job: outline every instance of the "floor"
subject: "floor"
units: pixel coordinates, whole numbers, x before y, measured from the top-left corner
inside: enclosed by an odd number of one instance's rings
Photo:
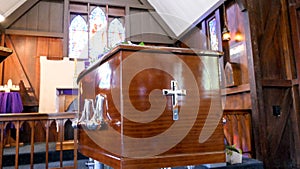
[[[229,169],[227,168],[236,169],[241,169],[245,168],[250,169],[263,169],[263,163],[255,159],[243,158],[243,163],[235,165],[227,165],[222,163],[222,166],[205,165],[189,166],[177,167],[173,167],[161,168],[164,169],[206,169],[210,168],[221,169]],[[45,150],[46,148],[45,143],[35,143],[34,152],[35,152],[34,157],[34,169],[45,169]],[[29,162],[30,160],[30,145],[24,145],[19,148],[19,169],[26,169],[30,168]],[[15,146],[10,148],[4,148],[3,165],[3,169],[14,169]],[[54,142],[49,144],[49,154],[48,152],[49,160],[49,168],[59,167],[59,156],[60,158],[59,151],[55,151],[56,143]],[[64,167],[73,166],[73,160],[74,154],[73,149],[69,151],[64,151],[63,156],[64,161],[63,164]],[[77,169],[93,169],[93,167],[87,167],[86,163],[88,162],[89,158],[78,153],[78,162]],[[96,169],[113,169],[107,166],[101,166]]]
[[[45,167],[45,156],[46,144],[44,143],[35,143],[34,150],[34,169],[44,169]],[[22,169],[26,169],[30,168],[30,145],[24,145],[19,147],[19,168]],[[8,147],[10,148],[5,148],[3,154],[3,169],[12,169],[14,168],[15,148],[16,147]],[[49,163],[49,168],[59,167],[59,158],[60,156],[59,151],[56,151],[56,144],[55,142],[51,142],[50,144],[49,142],[49,151],[48,155]],[[74,154],[72,150],[68,151],[64,151],[63,154],[63,160],[64,158],[63,166],[73,166],[73,160]],[[85,166],[85,164],[88,160],[88,158],[80,154],[78,154],[78,169],[82,169],[89,168]]]
[[[77,168],[80,169],[88,169],[88,168],[85,164],[87,160],[78,160],[78,163]],[[45,164],[43,163],[39,163],[41,164],[36,164],[34,165],[34,169],[45,169]],[[59,167],[59,162],[53,162],[49,163],[49,168],[52,168]],[[69,166],[73,166],[73,161],[64,161],[63,166],[65,167]],[[21,165],[20,164],[19,169],[29,169],[30,167],[30,165]],[[3,167],[3,169],[13,169],[16,167],[12,166],[6,166],[8,167]]]

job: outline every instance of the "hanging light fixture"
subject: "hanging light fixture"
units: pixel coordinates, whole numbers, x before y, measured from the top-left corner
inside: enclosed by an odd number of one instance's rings
[[[236,34],[235,32],[235,38],[234,36],[235,41],[239,42],[243,40],[243,36],[241,32],[242,31],[237,30]]]
[[[222,33],[222,39],[225,41],[229,41],[230,39],[230,32],[227,27],[224,27]]]
[[[227,21],[226,10],[225,6],[225,2],[224,0],[223,7],[223,11],[224,23],[224,27],[222,33],[222,40],[225,41],[229,41],[230,39],[230,32],[228,28]]]

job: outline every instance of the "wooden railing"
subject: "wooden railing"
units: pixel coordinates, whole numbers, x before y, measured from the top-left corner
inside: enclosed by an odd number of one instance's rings
[[[45,162],[45,168],[48,169],[49,165],[49,154],[48,156],[49,150],[49,135],[50,127],[52,123],[56,123],[56,129],[58,133],[58,139],[60,155],[60,161],[59,168],[77,168],[77,140],[77,131],[78,130],[74,129],[74,166],[63,167],[63,155],[64,147],[63,149],[64,133],[64,126],[67,120],[71,120],[75,118],[75,113],[60,112],[62,113],[22,113],[4,114],[0,114],[0,128],[1,132],[0,137],[0,168],[2,168],[3,164],[4,141],[6,136],[6,131],[7,125],[12,124],[16,130],[15,141],[15,169],[19,168],[19,154],[20,134],[20,130],[22,126],[25,122],[29,124],[30,128],[30,158],[30,168],[32,169],[34,166],[34,154],[35,132],[37,123],[41,123],[44,125],[42,130],[39,129],[39,131],[45,131],[45,143],[46,147]]]

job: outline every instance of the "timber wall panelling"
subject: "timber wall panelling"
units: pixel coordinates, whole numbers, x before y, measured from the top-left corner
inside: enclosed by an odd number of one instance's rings
[[[294,90],[298,92],[292,95],[295,97],[295,101],[299,101],[300,80],[299,75],[300,77],[300,43],[299,45],[300,37],[300,30],[299,32],[300,24],[300,18],[299,20],[300,12],[300,1],[298,0],[290,0],[289,3],[289,15],[291,22],[290,21],[291,27],[292,41],[293,47],[294,57],[296,68],[297,79],[293,81],[298,85],[298,91],[296,89]],[[299,115],[300,109],[298,104],[294,106],[295,108],[295,112],[292,117],[292,124],[294,124],[293,128],[299,128]],[[298,146],[295,146],[296,149],[299,150],[299,136],[300,134],[298,129],[294,131],[299,133],[295,133],[297,139],[296,140],[294,144]],[[297,161],[297,166],[299,166],[299,159],[300,157],[299,152],[295,157],[295,161]],[[292,87],[295,88],[297,87],[296,85]]]
[[[249,62],[253,67],[250,71],[250,76],[252,99],[253,132],[257,134],[254,139],[256,147],[256,155],[258,159],[263,160],[267,168],[300,168],[299,129],[299,102],[298,81],[296,76],[295,57],[292,50],[291,33],[291,23],[296,21],[290,21],[289,10],[289,0],[271,1],[272,0],[258,1],[247,1],[247,13],[249,17],[250,36],[253,56],[249,58]],[[278,105],[281,109],[280,116],[273,114],[273,107]]]
[[[233,117],[247,112],[252,118],[244,118],[245,124],[251,124],[250,137],[254,140],[250,151],[255,158],[263,161],[267,168],[300,168],[300,137],[299,114],[299,56],[294,56],[298,52],[294,44],[299,43],[295,39],[295,21],[297,14],[299,10],[299,1],[293,0],[246,0],[236,0],[238,6],[232,1],[226,1],[227,17],[230,30],[234,33],[238,28],[243,33],[245,38],[242,42],[231,41],[222,45],[225,54],[224,62],[229,61],[238,62],[241,70],[241,84],[235,87],[225,89],[225,95],[230,95],[226,101],[227,110],[224,111],[230,115],[230,119],[238,119]],[[4,74],[1,78],[3,84],[11,77],[15,83],[22,79],[28,86],[30,81],[37,97],[39,89],[39,67],[37,61],[39,55],[47,55],[56,59],[66,56],[68,23],[69,9],[68,4],[75,3],[101,5],[107,5],[125,8],[125,14],[134,14],[144,11],[153,10],[145,1],[115,0],[104,0],[100,2],[96,0],[61,0],[49,1],[27,0],[24,6],[11,15],[11,19],[2,24],[5,30],[5,43],[7,47],[14,47],[16,52],[4,61]],[[125,18],[126,33],[131,36],[135,31],[142,32],[152,31],[161,35],[164,44],[173,45],[172,36],[167,27],[163,26],[156,15],[147,13],[146,18],[150,18],[152,25],[148,28],[156,30],[149,30],[144,26],[138,27],[141,19],[133,20]],[[230,49],[239,45],[245,45],[245,52],[238,57],[230,55]],[[142,41],[149,39],[149,43],[155,43],[156,37],[152,38],[148,36],[132,36],[133,40]],[[281,106],[281,116],[273,116],[273,106]],[[191,36],[183,42],[196,41]],[[203,31],[201,23],[197,25]],[[236,104],[239,99],[243,104]],[[248,131],[249,127],[241,127]],[[157,29],[157,25],[162,26]],[[24,65],[24,70],[20,65]],[[224,49],[227,45],[228,50]],[[17,53],[20,59],[19,63]]]
[[[124,17],[124,21],[126,29],[127,40],[130,40],[138,42],[143,41],[150,44],[158,43],[161,45],[173,46],[174,41],[169,34],[171,34],[168,28],[163,23],[156,13],[151,13],[155,10],[145,1],[135,1],[127,0],[123,1],[117,0],[102,1],[90,0],[57,0],[53,1],[43,0],[30,0],[13,13],[8,19],[15,19],[13,20],[7,20],[2,26],[5,30],[5,45],[12,48],[16,51],[9,59],[5,61],[3,69],[3,74],[0,75],[2,83],[6,83],[8,79],[12,79],[14,83],[19,83],[20,79],[24,82],[26,87],[33,89],[35,97],[38,99],[39,95],[39,56],[46,56],[51,59],[62,59],[63,56],[67,56],[68,40],[68,28],[70,21],[70,13],[82,13],[82,8],[75,9],[71,9],[72,5],[77,7],[90,5],[93,6],[99,5],[104,7],[109,6],[109,16]],[[130,15],[127,18],[123,15]]]
[[[300,22],[299,18],[300,14],[300,1],[298,0],[290,0],[289,9],[290,17],[293,22],[291,22],[291,29],[293,46],[295,58],[296,65],[297,71],[296,69],[297,75],[300,75],[300,43],[299,45],[300,37],[300,32],[299,30],[300,26]],[[298,83],[299,85],[300,80],[298,77]],[[300,87],[298,84],[299,88],[300,90]]]
[[[40,71],[39,56],[47,56],[54,59],[62,59],[62,43],[63,43],[62,39],[56,38],[50,38],[27,36],[22,36],[8,35],[6,39],[6,45],[10,48],[14,50],[13,54],[5,60],[4,65],[4,75],[3,79],[6,83],[8,79],[12,79],[13,82],[18,84],[22,80],[26,87],[31,87],[34,93],[37,100],[39,96],[39,89],[40,81],[39,79],[40,75]]]
[[[226,18],[230,32],[231,38],[229,41],[223,41],[223,48],[225,52],[223,69],[225,69],[226,63],[229,62],[235,65],[237,69],[234,70],[237,75],[235,79],[237,82],[235,86],[229,87],[224,88],[222,93],[224,93],[225,100],[224,113],[224,118],[227,120],[224,126],[224,133],[230,134],[226,138],[230,145],[235,145],[242,149],[244,155],[255,158],[255,148],[252,141],[253,137],[252,128],[252,105],[251,100],[249,78],[248,69],[250,68],[248,65],[247,51],[248,47],[246,44],[245,33],[245,27],[248,25],[243,21],[246,19],[236,1],[233,1],[225,3],[225,7]],[[241,35],[243,39],[237,40],[235,39],[237,34]]]
[[[88,1],[84,0],[57,0],[53,1],[43,0],[27,0],[23,5],[10,16],[1,25],[5,33],[5,45],[13,49],[14,53],[6,61],[2,63],[4,65],[0,72],[4,71],[0,76],[2,84],[7,82],[8,79],[12,79],[14,83],[19,83],[21,79],[25,84],[25,86],[34,92],[34,96],[38,99],[39,95],[40,73],[39,56],[46,56],[50,59],[58,60],[67,55],[68,41],[68,32],[70,8],[70,4],[74,3],[85,4],[89,3],[93,5],[109,5],[115,9],[111,14],[117,15],[120,8],[124,9],[125,13],[133,16],[125,17],[125,24],[128,40],[133,40],[138,42],[142,41],[150,43],[160,43],[160,45],[173,45],[174,41],[168,34],[171,34],[169,29],[161,20],[157,14],[148,12],[154,10],[146,1],[116,0],[102,0],[104,1],[92,0]],[[29,133],[26,133],[27,129],[25,124],[22,141],[27,142]],[[50,140],[56,140],[55,128],[50,130],[51,133]],[[36,135],[35,141],[43,141],[45,135]],[[2,38],[1,43],[4,43],[4,38]],[[143,16],[138,15],[143,12]],[[150,24],[149,28],[146,24]],[[146,32],[149,34],[142,34]],[[143,22],[147,20],[149,22]],[[139,33],[134,33],[136,31]]]
[[[63,1],[39,1],[29,8],[27,12],[22,15],[5,30],[6,37],[5,42],[6,46],[14,50],[14,53],[4,63],[4,73],[2,79],[5,84],[8,79],[12,79],[14,83],[18,83],[22,80],[27,88],[31,89],[36,100],[38,100],[39,94],[39,56],[47,56],[54,59],[61,59],[63,55],[62,51],[63,47],[63,17]]]
[[[13,24],[8,29],[17,30],[37,31],[44,32],[52,32],[63,33],[63,6],[63,1],[39,1],[36,5],[31,8],[28,12],[23,15]]]
[[[238,31],[244,37],[245,37],[245,25],[248,25],[244,23],[245,17],[239,6],[233,1],[225,3],[226,9],[226,13],[229,29],[231,32],[231,41],[221,41],[221,33],[224,23],[224,19],[223,6],[214,11],[200,22],[195,29],[199,28],[200,31],[191,31],[181,39],[182,43],[180,45],[184,47],[194,42],[199,42],[198,38],[202,38],[197,34],[200,32],[204,33],[209,40],[209,30],[208,23],[213,17],[218,18],[217,20],[219,27],[217,30],[219,38],[219,50],[224,52],[224,56],[220,60],[220,67],[224,73],[224,69],[227,62],[231,62],[239,67],[239,83],[237,86],[225,88],[225,82],[223,78],[221,84],[223,87],[222,91],[224,104],[224,121],[226,121],[224,125],[224,133],[228,144],[235,145],[243,150],[245,156],[255,157],[255,150],[252,141],[252,108],[249,79],[248,67],[248,58],[247,51],[249,47],[247,46],[245,38],[240,41],[235,41],[234,37]],[[206,45],[202,43],[195,47],[201,48],[204,46],[210,47],[210,41],[206,41]]]
[[[122,19],[125,27],[126,35],[126,40],[131,41],[136,43],[143,42],[150,44],[158,44],[169,45],[173,46],[174,42],[174,35],[166,25],[162,22],[161,18],[157,15],[152,7],[145,1],[131,1],[127,0],[123,1],[106,1],[84,0],[71,0],[67,3],[69,6],[69,11],[70,17],[69,17],[66,25],[68,26],[73,15],[79,14],[84,16],[88,16],[90,11],[96,6],[101,7],[107,14],[109,19],[114,17]],[[64,45],[67,46],[67,44]]]

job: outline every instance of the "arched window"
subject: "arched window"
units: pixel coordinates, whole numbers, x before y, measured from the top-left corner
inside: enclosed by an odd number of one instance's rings
[[[125,18],[125,9],[118,7],[102,6],[98,6],[90,4],[86,6],[83,4],[74,4],[70,6],[71,10],[70,17],[72,18],[69,29],[69,58],[79,58],[88,59],[91,63],[97,60],[106,52],[117,44],[125,40],[125,29],[123,25]],[[110,11],[109,14],[106,12]]]
[[[69,29],[69,57],[72,58],[87,58],[88,56],[88,30],[88,26],[85,20],[82,16],[78,15],[71,20],[71,23]]]
[[[218,50],[219,48],[219,44],[217,34],[216,24],[217,24],[216,18],[212,18],[208,23],[209,27],[209,33],[210,41],[210,45],[212,50]]]
[[[119,19],[116,18],[112,20],[109,25],[108,34],[108,43],[110,48],[111,48],[118,44],[119,43],[124,41],[125,39],[125,29],[123,25],[122,24]]]
[[[103,12],[101,8],[97,7],[91,11],[89,20],[90,24],[90,30],[89,28],[90,38],[89,44],[90,50],[90,58],[93,60],[97,60],[100,55],[104,53],[105,49],[106,47],[107,49],[107,21],[105,13]]]

